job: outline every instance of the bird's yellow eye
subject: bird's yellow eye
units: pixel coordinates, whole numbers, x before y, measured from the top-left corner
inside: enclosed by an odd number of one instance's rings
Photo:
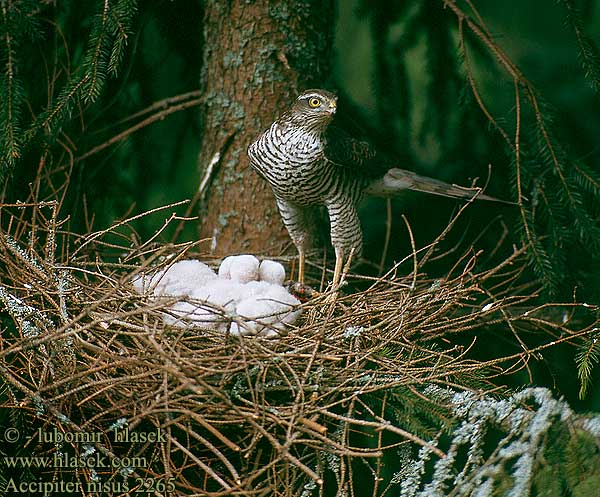
[[[320,106],[322,102],[320,101],[322,100],[316,97],[311,97],[308,102],[310,107],[312,108],[316,108]]]

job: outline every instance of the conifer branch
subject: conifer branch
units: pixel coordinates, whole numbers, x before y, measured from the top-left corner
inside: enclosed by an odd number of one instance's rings
[[[452,0],[444,0],[444,5],[454,12],[458,21],[460,51],[465,65],[468,81],[475,99],[485,116],[511,147],[513,156],[514,177],[520,212],[519,229],[530,251],[529,256],[533,270],[541,279],[550,295],[556,293],[569,280],[564,270],[566,253],[574,243],[580,243],[592,250],[597,244],[596,240],[600,235],[600,226],[595,219],[593,206],[600,202],[600,180],[588,167],[573,165],[552,132],[552,116],[548,114],[548,106],[542,110],[543,101],[532,85],[510,58],[495,42],[482,17],[471,0],[466,0],[476,20],[470,17]],[[482,98],[469,65],[466,49],[464,25],[470,30],[513,81],[515,96],[515,138],[514,142],[492,116]],[[533,130],[531,135],[537,137],[537,142],[528,139],[524,142],[528,149],[523,149],[523,141],[520,137],[524,119],[532,120]],[[584,202],[584,191],[594,197]],[[573,20],[578,28],[576,11],[572,10]],[[526,190],[532,188],[532,199],[527,198]],[[578,29],[579,39],[583,40],[582,29]],[[573,6],[570,0],[565,0],[570,10]],[[529,159],[537,155],[538,161]]]
[[[592,457],[597,464],[596,445],[600,437],[600,417],[586,417],[575,414],[565,402],[553,398],[549,390],[541,388],[528,388],[505,399],[497,400],[489,396],[480,396],[471,392],[457,392],[432,386],[426,389],[427,396],[451,404],[458,424],[451,432],[451,441],[446,458],[435,460],[425,447],[420,450],[417,458],[408,459],[392,481],[399,484],[401,497],[490,497],[498,495],[517,496],[531,495],[532,490],[537,490],[534,495],[563,495],[564,492],[550,493],[547,489],[558,479],[560,489],[566,487],[572,490],[587,479],[587,485],[578,488],[592,488],[597,478],[597,465],[586,471],[584,466],[576,464],[575,478],[569,478],[568,469],[577,459]],[[490,448],[488,433],[495,432],[494,439],[499,439],[496,445]],[[434,467],[432,476],[423,469],[432,462]],[[548,435],[551,433],[567,433],[565,437]],[[548,474],[544,471],[550,464],[551,469]],[[574,434],[577,442],[571,444]],[[572,495],[590,495],[585,492]]]
[[[570,26],[574,32],[579,50],[579,56],[586,79],[588,79],[590,85],[595,92],[600,94],[600,52],[598,47],[590,36],[586,32],[582,18],[578,8],[574,4],[572,0],[560,0],[566,10],[566,21]]]
[[[464,62],[466,71],[467,78],[473,94],[476,100],[478,105],[488,120],[501,135],[509,147],[514,150],[514,146],[507,132],[499,124],[494,118],[483,101],[476,84],[474,78],[470,65],[470,62],[467,53],[463,28],[464,24],[462,17],[459,17],[458,25],[459,37],[459,44],[461,57]]]
[[[57,124],[68,117],[74,101],[79,94],[83,85],[87,82],[89,75],[85,74],[80,79],[69,81],[70,84],[64,88],[54,106],[46,111],[40,114],[28,132],[27,137],[29,140],[33,138],[38,130],[45,128],[50,135]]]
[[[584,343],[580,348],[575,358],[577,366],[580,383],[579,398],[583,399],[587,396],[588,389],[591,384],[591,380],[593,368],[600,362],[600,329],[596,329],[596,334],[586,339]]]
[[[84,102],[94,101],[99,96],[105,77],[105,70],[107,54],[107,23],[109,8],[109,0],[104,0],[104,4],[102,9],[102,13],[98,15],[100,22],[94,23],[90,37],[90,47],[84,63],[88,76],[83,96]]]
[[[11,0],[2,0],[0,5],[2,17],[4,47],[0,51],[1,59],[5,60],[1,84],[2,94],[0,101],[2,128],[0,132],[2,148],[2,157],[0,165],[0,179],[13,168],[17,160],[21,155],[21,150],[20,109],[23,91],[16,74],[16,59],[15,47],[18,43],[16,37],[18,33],[14,18],[17,14],[13,11],[14,7]]]
[[[47,109],[38,114],[25,134],[25,142],[29,143],[41,129],[45,130],[49,139],[54,139],[56,133],[70,118],[71,111],[76,103],[81,100],[85,103],[90,103],[96,100],[100,95],[108,73],[116,75],[118,67],[122,62],[127,36],[131,33],[132,21],[137,11],[137,0],[120,0],[114,8],[110,5],[109,0],[103,0],[101,12],[94,18],[88,44],[88,49],[81,66],[75,71],[75,75],[69,78],[56,98],[51,98],[51,102]]]

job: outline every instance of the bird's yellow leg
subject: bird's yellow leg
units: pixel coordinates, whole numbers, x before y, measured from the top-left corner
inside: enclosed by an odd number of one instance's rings
[[[298,263],[298,279],[299,283],[304,284],[304,275],[305,261],[305,257],[304,250],[298,250],[298,256],[299,254]]]
[[[340,250],[339,253],[336,249],[336,259],[333,278],[332,285],[332,289],[337,289],[341,279],[343,264],[344,260],[343,251]]]
[[[344,259],[343,252],[342,250],[336,250],[336,259],[333,278],[331,285],[331,289],[326,298],[324,302],[327,304],[334,304],[337,298],[339,289],[339,285],[341,278]]]

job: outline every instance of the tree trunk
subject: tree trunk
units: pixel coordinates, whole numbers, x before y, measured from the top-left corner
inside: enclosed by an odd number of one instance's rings
[[[216,256],[242,252],[279,254],[290,241],[281,222],[270,187],[249,165],[246,153],[247,145],[278,116],[292,102],[299,90],[321,85],[329,71],[333,29],[333,1],[299,0],[280,1],[210,0],[205,2],[204,26],[205,32],[202,83],[206,100],[202,110],[203,133],[199,164],[201,174],[207,177],[207,171],[213,169],[201,207],[201,236],[212,239],[211,250]]]

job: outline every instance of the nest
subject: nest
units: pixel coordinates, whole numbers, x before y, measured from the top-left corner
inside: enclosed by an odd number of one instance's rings
[[[432,442],[450,423],[447,406],[436,404],[423,393],[428,385],[483,391],[497,390],[492,378],[527,368],[528,361],[543,349],[590,333],[563,316],[570,306],[560,306],[560,320],[550,319],[549,306],[531,307],[532,287],[517,285],[523,266],[518,250],[497,268],[474,273],[475,253],[467,252],[444,279],[431,280],[419,272],[420,264],[431,252],[410,255],[408,277],[398,266],[381,278],[352,279],[362,289],[333,299],[326,294],[306,302],[301,323],[280,339],[231,337],[221,333],[167,327],[160,314],[173,302],[145,300],[130,284],[132,274],[195,255],[195,244],[169,245],[133,242],[125,220],[108,230],[81,236],[64,231],[58,219],[56,202],[2,205],[0,243],[0,301],[4,309],[0,367],[4,382],[3,406],[12,408],[11,422],[28,442],[14,445],[15,454],[51,457],[50,465],[29,470],[31,481],[75,484],[80,493],[119,495],[144,490],[151,495],[323,495],[330,488],[342,495],[356,495],[359,479],[362,495],[393,495],[394,478],[384,461],[398,461],[398,451],[426,448],[443,458],[443,450]],[[515,344],[512,352],[483,360],[472,353],[480,342],[500,337]],[[531,342],[521,338],[526,331],[535,331]]]

